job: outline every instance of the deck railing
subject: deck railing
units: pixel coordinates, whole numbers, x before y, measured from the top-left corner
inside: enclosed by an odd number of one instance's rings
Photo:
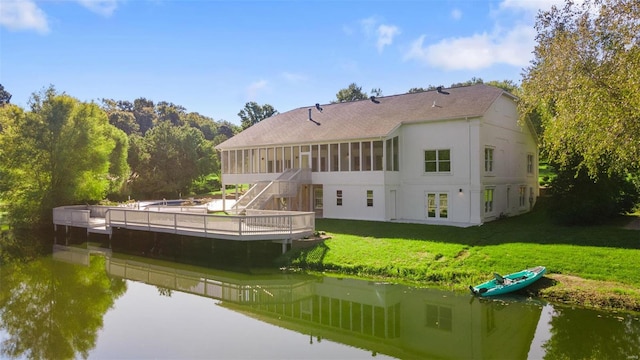
[[[204,233],[204,236],[211,237],[217,234],[222,234],[242,236],[259,235],[289,235],[313,232],[315,223],[314,213],[308,212],[276,212],[257,214],[247,214],[247,216],[233,216],[187,213],[142,211],[122,208],[112,208],[106,214],[106,226],[152,231],[176,233]]]
[[[72,206],[58,207],[53,210],[53,221],[55,225],[62,225],[89,228],[101,226],[110,233],[111,228],[124,228],[128,229],[181,234],[214,238],[221,235],[225,237],[240,240],[247,240],[272,237],[279,239],[302,237],[313,234],[315,227],[315,216],[313,212],[297,212],[249,210],[247,215],[238,216],[215,215],[204,213],[199,209],[197,213],[184,211],[174,207],[174,212],[169,212],[167,208],[157,209],[156,211],[132,209],[127,207],[105,207],[93,208],[89,206]],[[90,215],[101,215],[105,216],[93,217]]]
[[[90,211],[87,206],[83,205],[76,206],[72,206],[58,207],[53,209],[53,220],[54,224],[58,225],[62,225],[84,227],[88,227],[90,223]]]

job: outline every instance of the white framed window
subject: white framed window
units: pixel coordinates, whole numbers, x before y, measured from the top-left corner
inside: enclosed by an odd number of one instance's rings
[[[519,207],[522,208],[526,206],[526,199],[527,187],[525,186],[520,186],[519,189]]]
[[[451,160],[450,149],[440,149],[436,150],[424,150],[424,173],[449,173],[451,170]]]
[[[367,190],[366,192],[367,198],[366,196],[366,201],[367,207],[373,207],[373,190]]]
[[[342,206],[343,200],[343,195],[342,190],[336,190],[336,205],[338,206]]]
[[[534,158],[533,154],[527,154],[527,174],[531,174],[530,175],[534,173]]]
[[[321,188],[315,188],[314,191],[314,208],[318,210],[323,209],[323,189]]]
[[[450,332],[453,330],[453,313],[452,308],[448,306],[444,306],[433,304],[426,304],[425,319],[425,326],[429,328],[437,329]]]
[[[493,212],[494,202],[494,188],[485,188],[484,193],[484,207],[485,213],[491,213]]]
[[[484,154],[484,167],[485,173],[493,173],[494,167],[494,148],[490,147],[485,147]]]
[[[426,217],[429,219],[444,219],[448,218],[448,193],[437,193],[427,192],[425,202],[426,200]]]

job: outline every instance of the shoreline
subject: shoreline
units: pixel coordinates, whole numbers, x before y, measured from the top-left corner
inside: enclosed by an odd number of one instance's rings
[[[635,313],[640,313],[640,288],[614,281],[586,279],[579,276],[555,273],[547,273],[542,278],[525,288],[513,293],[537,298],[554,303],[565,305],[605,311],[621,311]],[[322,263],[292,265],[290,262],[281,268],[287,271],[302,271],[333,276],[344,276],[376,281],[383,280],[420,287],[427,287],[432,286],[451,291],[468,292],[468,286],[474,284],[466,284],[450,279],[443,279],[439,281],[419,280],[413,279],[399,275],[377,275],[366,272],[352,271],[359,267],[352,264],[348,266],[335,264],[329,265]],[[308,250],[315,247],[331,237],[324,234],[315,238],[303,240],[293,246],[294,250],[301,251]]]
[[[536,298],[553,303],[564,305],[604,311],[619,311],[640,314],[640,289],[627,285],[608,281],[592,280],[581,278],[577,276],[558,274],[546,274],[541,279],[527,287],[513,293],[513,294]],[[399,277],[383,277],[352,274],[336,271],[320,271],[311,269],[297,268],[299,270],[331,276],[344,276],[367,280],[384,280],[417,287],[427,287],[432,286],[451,291],[469,293],[465,284],[447,284],[438,282],[416,281]],[[484,299],[501,299],[500,295],[495,297],[487,297]]]
[[[640,289],[627,285],[609,281],[591,280],[575,276],[559,274],[547,274],[542,279],[523,290],[530,295],[553,302],[601,310],[625,311],[630,312],[640,313]]]

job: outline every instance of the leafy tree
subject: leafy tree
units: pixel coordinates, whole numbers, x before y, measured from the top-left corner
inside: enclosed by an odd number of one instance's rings
[[[241,125],[243,130],[265,119],[274,115],[278,114],[278,111],[274,109],[272,105],[266,104],[261,106],[254,102],[246,102],[244,109],[239,112],[238,115],[241,119]]]
[[[132,189],[135,196],[152,197],[173,197],[187,193],[193,181],[216,171],[216,154],[212,143],[204,139],[200,131],[186,125],[180,127],[172,126],[170,122],[164,121],[147,132],[144,137],[134,136],[130,138],[130,145],[132,149],[130,153],[130,162],[134,175],[132,181]]]
[[[74,204],[80,202],[101,200],[107,193],[117,188],[126,177],[128,170],[125,164],[127,142],[122,140],[127,136],[109,124],[106,114],[95,103],[84,103],[67,95],[56,94],[55,88],[51,87],[41,93],[32,94],[31,111],[27,113],[13,106],[3,108],[1,119],[8,129],[0,134],[0,141],[3,149],[0,154],[3,174],[3,191],[0,196],[6,203],[13,222],[24,223],[38,222],[50,223],[51,209],[56,206]]]
[[[116,101],[112,99],[101,99],[102,104],[102,108],[107,114],[110,124],[116,127],[129,135],[140,132],[140,127],[135,118],[134,113],[134,108],[132,103],[127,101]]]
[[[10,180],[13,167],[22,161],[28,159],[27,154],[15,153],[10,149],[20,136],[18,131],[17,124],[21,124],[25,122],[25,113],[23,109],[15,105],[10,104],[0,107],[0,201],[2,198],[2,194],[6,194],[9,190],[12,184]]]
[[[133,112],[135,108],[134,109],[134,104],[128,101],[117,101],[116,105],[117,105],[118,110],[123,111],[129,112]]]
[[[417,93],[424,92],[432,90],[435,90],[435,86],[433,89],[429,88],[417,87],[415,87],[408,90],[408,93]]]
[[[594,177],[590,176],[587,169],[579,166],[582,160],[578,155],[574,155],[570,163],[560,168],[557,172],[557,176],[551,181],[550,194],[549,214],[554,221],[566,225],[585,225],[601,223],[613,217],[631,211],[640,200],[640,184],[637,179],[618,173],[612,173],[603,167]]]
[[[136,133],[140,133],[140,127],[135,118],[133,112],[129,112],[117,110],[116,111],[110,112],[108,114],[109,123],[119,129],[123,131],[126,135],[130,135]]]
[[[343,102],[348,102],[367,99],[368,97],[366,93],[362,91],[362,87],[359,86],[355,83],[351,83],[347,88],[339,90],[336,96],[336,101],[331,101],[340,103]]]
[[[224,121],[220,121],[217,134],[223,136],[226,138],[230,138],[241,131],[242,129],[243,128],[237,126],[230,122],[226,121],[222,120]]]
[[[513,94],[517,94],[520,90],[518,85],[512,80],[506,80],[498,81],[496,80],[485,82],[480,78],[473,77],[469,80],[464,82],[454,83],[450,85],[450,88],[461,87],[473,85],[478,84],[485,84],[497,87],[509,92]],[[416,87],[409,89],[408,93],[414,93],[437,90],[437,86],[433,85],[430,85],[426,88],[420,87]]]
[[[521,113],[526,114],[535,108],[540,114],[544,131],[544,148],[549,157],[560,165],[570,169],[574,154],[579,154],[581,159],[578,167],[586,167],[590,176],[599,177],[603,168],[612,174],[638,171],[640,164],[640,73],[640,7],[636,0],[587,0],[581,6],[568,0],[563,8],[555,7],[538,15],[536,23],[537,43],[534,52],[534,59],[523,75]]]
[[[9,92],[5,90],[3,85],[1,83],[0,85],[0,106],[3,106],[10,103],[10,100],[12,96]]]
[[[520,91],[520,89],[519,85],[512,80],[503,80],[501,81],[493,80],[491,81],[485,82],[485,84],[500,88],[510,93],[515,95],[519,95]]]
[[[192,127],[200,130],[206,140],[213,140],[218,130],[218,124],[212,119],[208,117],[201,115],[196,112],[192,112],[185,115],[183,121],[187,124]]]
[[[114,127],[107,127],[107,136],[113,139],[114,147],[109,156],[109,169],[108,173],[109,187],[107,190],[107,194],[117,196],[121,194],[125,188],[126,182],[128,180],[130,169],[128,162],[128,148],[129,142],[127,134]]]
[[[156,124],[157,118],[153,101],[148,100],[144,98],[139,98],[134,100],[134,104],[133,113],[137,123],[138,123],[141,133],[144,134]]]
[[[168,121],[175,126],[180,126],[184,124],[182,117],[186,114],[186,110],[184,107],[163,101],[157,104],[156,109],[158,121]]]

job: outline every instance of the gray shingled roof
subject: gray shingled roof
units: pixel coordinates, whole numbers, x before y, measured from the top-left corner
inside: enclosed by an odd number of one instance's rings
[[[483,84],[463,87],[444,89],[449,95],[442,94],[435,90],[424,92],[380,97],[376,98],[379,104],[368,100],[321,105],[323,112],[318,111],[313,105],[292,110],[270,117],[252,126],[217,146],[221,150],[247,147],[305,143],[314,143],[385,137],[400,125],[408,123],[482,116],[494,101],[505,92],[501,89]],[[309,120],[309,108],[313,120],[322,125],[317,125]]]

